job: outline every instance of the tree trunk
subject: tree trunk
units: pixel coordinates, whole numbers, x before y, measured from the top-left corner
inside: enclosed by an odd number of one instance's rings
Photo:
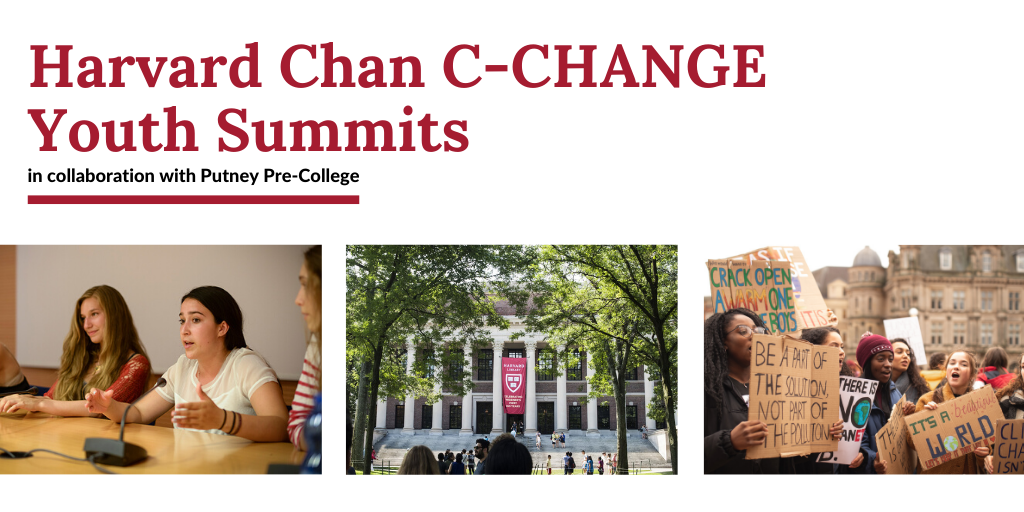
[[[673,385],[671,381],[671,364],[667,353],[662,349],[661,360],[659,366],[662,376],[661,381],[662,393],[665,406],[667,430],[672,469],[672,474],[678,474],[677,438],[678,436],[675,417],[675,403]]]
[[[354,421],[354,438],[352,444],[355,447],[363,447],[367,421],[366,409],[367,391],[369,384],[369,375],[373,365],[368,360],[364,360],[361,365],[360,377],[358,386],[356,410]],[[370,453],[359,450],[359,452],[351,455],[352,461],[354,466],[360,465]]]
[[[376,345],[373,357],[369,393],[367,407],[367,416],[370,418],[376,418],[378,397],[378,390],[380,386],[380,368],[383,360],[384,336],[381,336]],[[373,445],[373,430],[375,426],[371,422],[367,422],[365,430],[364,448],[363,451],[368,454],[372,453]],[[363,470],[364,474],[371,474],[372,468],[372,462],[370,457],[365,457],[363,464]]]
[[[616,372],[618,375],[614,377],[614,381],[615,395],[617,427],[616,431],[617,437],[617,451],[618,455],[617,462],[619,468],[624,468],[624,471],[617,472],[616,474],[628,475],[629,464],[627,438],[626,411],[625,367],[624,363]]]

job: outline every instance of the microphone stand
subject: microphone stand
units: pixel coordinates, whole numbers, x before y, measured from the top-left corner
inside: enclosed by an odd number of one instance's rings
[[[154,387],[148,390],[142,395],[127,406],[122,415],[119,439],[95,438],[87,438],[84,447],[87,459],[92,459],[95,463],[122,467],[132,465],[141,461],[148,457],[146,450],[140,446],[129,443],[123,441],[126,420],[129,409],[134,406],[146,396],[156,389],[164,386],[168,382],[163,378],[159,378]]]

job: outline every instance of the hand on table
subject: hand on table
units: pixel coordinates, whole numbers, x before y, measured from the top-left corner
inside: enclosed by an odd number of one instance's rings
[[[86,395],[85,400],[86,404],[85,405],[87,411],[93,414],[102,414],[106,413],[113,400],[112,398],[113,390],[101,391],[93,387]]]
[[[176,427],[202,430],[210,430],[217,429],[224,425],[227,413],[216,406],[212,400],[203,392],[200,385],[196,390],[201,401],[183,403],[175,406],[172,416],[172,422]]]
[[[0,399],[0,413],[12,413],[19,410],[23,410],[29,412],[35,412],[39,410],[37,405],[44,399],[29,395],[11,395]]]

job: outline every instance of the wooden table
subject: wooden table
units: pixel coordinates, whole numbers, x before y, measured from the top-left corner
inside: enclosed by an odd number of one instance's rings
[[[287,442],[271,443],[256,443],[238,437],[187,431],[147,425],[127,424],[124,437],[125,441],[145,448],[149,456],[146,460],[130,467],[102,466],[116,473],[135,474],[143,473],[176,474],[242,473],[266,474],[269,463],[300,464],[304,455]],[[120,425],[107,419],[87,418],[65,418],[39,413],[0,414],[0,447],[13,452],[44,448],[78,458],[84,458],[83,446],[86,438],[95,437],[118,439]],[[37,452],[30,457],[23,459],[0,458],[0,474],[19,473],[39,474],[99,473],[90,463],[72,460],[49,453]]]

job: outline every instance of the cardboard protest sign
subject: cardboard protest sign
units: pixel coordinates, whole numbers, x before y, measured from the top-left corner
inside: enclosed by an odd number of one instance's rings
[[[887,474],[912,474],[916,468],[917,459],[913,448],[908,442],[906,424],[904,420],[904,408],[907,401],[905,396],[893,406],[889,421],[875,436],[878,457],[887,463]]]
[[[990,385],[953,400],[940,404],[937,410],[931,411],[925,410],[905,418],[905,422],[910,432],[922,466],[927,470],[970,453],[977,447],[989,446],[995,442],[995,423],[1004,416]]]
[[[1024,474],[1024,420],[996,420],[996,439],[993,452],[993,462],[994,474]]]
[[[902,338],[907,340],[910,347],[913,351],[918,365],[926,364],[927,360],[919,320],[915,317],[907,317],[909,318],[889,319],[883,320],[886,336],[890,340],[897,338]]]
[[[765,335],[753,335],[752,358],[748,421],[763,421],[768,427],[768,434],[762,446],[748,448],[746,459],[757,459],[777,457],[789,457],[836,450],[839,442],[830,438],[830,428],[839,418],[839,349],[814,345],[798,340]]]
[[[777,334],[792,333],[798,330],[792,279],[792,269],[788,263],[764,261],[747,262],[734,260],[709,260],[707,264],[712,290],[714,313],[721,313],[734,308],[746,308],[758,314],[772,332]]]
[[[840,377],[839,389],[840,393],[839,400],[840,417],[844,422],[844,430],[836,451],[824,452],[819,455],[818,462],[834,463],[844,465],[850,465],[858,454],[870,412],[872,401],[877,391],[878,381],[851,377]]]
[[[828,314],[826,305],[808,264],[799,248],[795,246],[774,246],[759,249],[727,259],[742,260],[747,262],[764,261],[786,262],[791,264],[792,272],[791,276],[796,304],[798,329],[828,326]]]

